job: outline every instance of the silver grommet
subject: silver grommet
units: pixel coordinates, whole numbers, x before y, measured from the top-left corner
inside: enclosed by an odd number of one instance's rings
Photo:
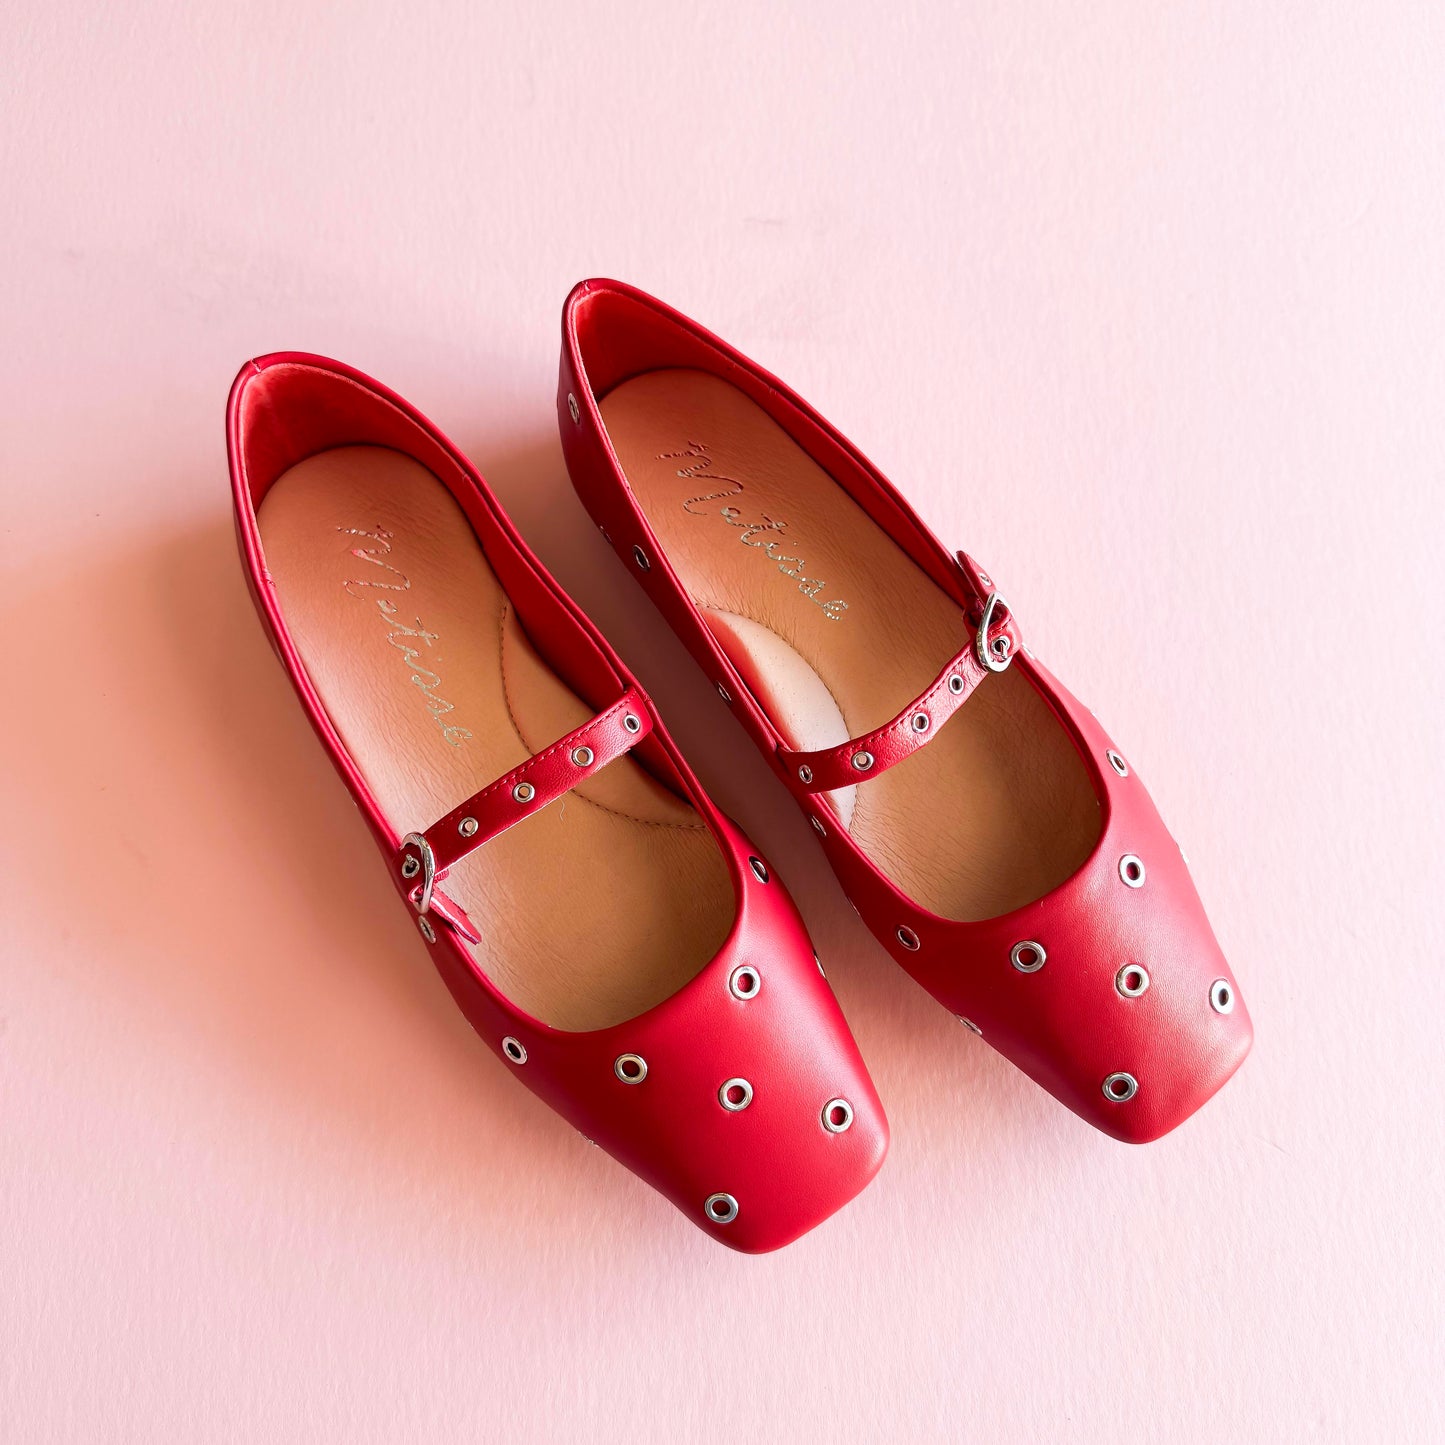
[[[1110,1075],[1103,1081],[1102,1090],[1106,1098],[1113,1102],[1125,1102],[1133,1098],[1138,1090],[1137,1080],[1128,1072],[1117,1072]]]
[[[761,977],[758,971],[750,965],[743,965],[734,969],[729,979],[729,989],[733,996],[741,1000],[750,1000],[759,993],[761,986]]]
[[[850,1128],[854,1120],[854,1110],[847,1100],[835,1097],[824,1105],[820,1117],[824,1128],[830,1133],[841,1134]]]
[[[1008,658],[1011,646],[1011,639],[1005,634],[1000,634],[993,639],[990,645],[994,655],[1000,659]]]
[[[725,703],[730,705],[732,701],[731,695],[727,688],[721,683],[716,683],[716,689],[720,697]]]
[[[950,692],[956,695],[961,694],[965,688],[964,679],[959,675],[955,674],[948,678],[947,685]]]
[[[648,1065],[639,1054],[623,1054],[615,1060],[614,1071],[618,1079],[629,1085],[639,1084],[647,1077]]]
[[[436,940],[436,935],[428,919],[424,916],[418,918],[418,924],[419,930],[424,938],[429,943],[434,943]]]
[[[479,829],[479,824],[475,818],[468,817],[462,820],[458,826],[458,830],[461,835],[469,838],[475,836]]]
[[[851,759],[852,766],[858,771],[866,771],[872,768],[875,762],[874,755],[866,750],[861,750],[853,755]]]
[[[571,752],[571,762],[580,767],[587,767],[593,763],[595,755],[591,748],[584,745],[576,748]]]
[[[818,953],[814,951],[814,959],[820,975],[826,979],[826,975]]]
[[[747,1108],[753,1100],[754,1094],[753,1087],[747,1079],[735,1077],[724,1082],[718,1092],[719,1103],[729,1112],[739,1112]]]
[[[896,936],[900,944],[910,951],[918,951],[920,947],[920,941],[918,935],[911,929],[906,926],[899,926],[896,931]]]
[[[914,714],[909,722],[914,733],[922,734],[928,731],[931,724],[931,719],[927,713],[921,711]]]
[[[1015,969],[1025,974],[1037,972],[1044,966],[1047,956],[1046,951],[1041,944],[1033,940],[1025,940],[1017,943],[1010,949],[1010,960]]]
[[[813,781],[814,773],[810,766],[805,764],[798,767],[798,778],[805,784],[809,784]]]
[[[1113,770],[1121,777],[1127,777],[1129,773],[1129,768],[1125,759],[1116,750],[1110,749],[1106,751],[1106,757]]]
[[[815,831],[821,836],[826,836],[826,831],[822,821],[815,817],[810,817],[810,822]]]
[[[1210,1004],[1214,1011],[1225,1016],[1233,1011],[1235,1000],[1235,993],[1228,980],[1224,979],[1217,979],[1211,984],[1209,996]]]
[[[400,872],[403,878],[410,880],[418,875],[421,870],[421,863],[416,857],[409,855],[403,860]]]
[[[971,1032],[976,1035],[982,1037],[982,1031],[976,1024],[966,1017],[961,1016],[957,1016],[960,1023]]]
[[[634,714],[628,713],[623,716],[623,724],[625,729],[630,733],[635,734],[639,732],[641,727],[641,720]]]
[[[760,858],[753,856],[749,858],[749,866],[760,882],[765,883],[769,882],[769,873],[767,867]]]
[[[1121,996],[1132,999],[1141,996],[1150,986],[1150,976],[1143,967],[1135,963],[1128,963],[1119,969],[1115,979],[1116,988]]]
[[[508,1059],[515,1064],[520,1065],[525,1063],[528,1057],[526,1048],[515,1037],[507,1036],[502,1041],[502,1049]]]
[[[719,1224],[728,1224],[737,1218],[739,1211],[738,1202],[731,1194],[720,1192],[709,1196],[704,1205],[705,1214],[710,1221]]]
[[[1118,867],[1119,875],[1126,886],[1137,889],[1143,886],[1145,881],[1145,867],[1142,861],[1137,855],[1128,854],[1121,856]]]
[[[650,567],[650,563],[645,553],[640,545],[634,545],[632,551],[633,559],[640,570],[647,571]]]
[[[578,422],[580,415],[580,407],[574,393],[568,392],[567,401],[570,416],[574,423]]]
[[[512,798],[519,803],[528,803],[535,797],[535,789],[533,785],[527,782],[519,782],[512,790]]]

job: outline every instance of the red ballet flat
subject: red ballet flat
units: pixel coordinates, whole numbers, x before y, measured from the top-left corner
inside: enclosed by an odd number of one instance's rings
[[[792,391],[706,330],[642,292],[612,281],[584,281],[565,304],[558,414],[567,466],[585,507],[732,707],[812,823],[844,888],[875,936],[936,999],[1080,1116],[1115,1138],[1141,1143],[1165,1134],[1201,1106],[1235,1071],[1251,1046],[1252,1025],[1177,847],[1134,769],[1094,719],[1023,646],[1018,622],[995,581],[972,558],[946,550],[872,464]]]
[[[787,891],[766,862],[711,801],[677,751],[642,688],[522,541],[475,469],[428,421],[394,394],[351,368],[314,356],[283,352],[247,363],[234,383],[227,412],[229,453],[241,558],[261,619],[310,720],[381,849],[391,876],[455,1001],[503,1064],[574,1126],[656,1188],[713,1238],[748,1253],[779,1248],[825,1219],[871,1180],[887,1149],[887,1127],[879,1100]]]

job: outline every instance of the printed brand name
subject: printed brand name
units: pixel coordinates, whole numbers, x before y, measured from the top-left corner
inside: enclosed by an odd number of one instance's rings
[[[387,627],[386,640],[400,655],[411,673],[409,680],[425,701],[425,705],[448,745],[458,748],[474,735],[467,728],[446,722],[446,718],[456,707],[439,694],[443,681],[438,673],[420,664],[419,659],[439,641],[438,635],[427,630],[417,616],[414,628],[399,621],[399,607],[396,601],[376,593],[405,593],[411,590],[411,579],[385,560],[391,555],[394,534],[378,524],[372,531],[338,527],[339,532],[372,543],[350,548],[350,554],[360,561],[377,568],[385,577],[356,577],[342,584],[346,594],[362,602],[373,601]]]
[[[839,620],[850,604],[840,599],[823,597],[827,581],[809,576],[803,558],[782,551],[777,539],[788,531],[788,522],[761,513],[757,520],[749,521],[738,506],[724,505],[709,512],[708,505],[743,495],[745,489],[741,481],[713,470],[714,462],[705,443],[690,442],[684,450],[659,454],[656,459],[683,462],[676,470],[677,477],[727,485],[719,490],[691,497],[682,503],[684,511],[696,516],[715,515],[739,532],[737,540],[744,545],[757,549],[776,564],[778,572],[797,580],[799,592],[818,607],[829,620]]]

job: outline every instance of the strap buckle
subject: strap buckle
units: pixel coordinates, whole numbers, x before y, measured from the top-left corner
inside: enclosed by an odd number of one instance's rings
[[[422,880],[419,889],[413,889],[408,897],[419,915],[424,917],[430,909],[437,873],[435,856],[432,848],[425,835],[413,832],[406,835],[402,841],[402,849],[416,848],[417,857],[408,856],[401,864],[401,875],[408,880],[414,879],[420,872]]]
[[[999,591],[993,590],[988,593],[975,637],[975,652],[980,663],[989,673],[1002,673],[1011,665],[1014,651],[1012,639],[1007,632],[1001,632],[991,640],[988,635],[996,615],[1001,613],[1000,622],[1012,616],[1009,604]]]

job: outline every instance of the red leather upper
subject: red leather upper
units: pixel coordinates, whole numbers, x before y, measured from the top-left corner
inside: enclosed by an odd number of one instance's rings
[[[996,584],[973,560],[945,549],[874,466],[785,385],[697,324],[634,288],[612,281],[587,281],[576,287],[565,305],[557,414],[569,472],[588,511],[624,559],[640,546],[652,564],[637,578],[713,679],[818,830],[829,860],[863,919],[893,956],[938,999],[1065,1104],[1106,1133],[1134,1143],[1155,1139],[1187,1118],[1229,1078],[1251,1047],[1252,1025],[1179,852],[1138,776],[1091,715],[1023,647],[1007,610],[990,618],[986,640],[1006,633],[1008,665],[1020,669],[1055,712],[1085,760],[1104,818],[1097,845],[1082,868],[1058,888],[1023,908],[980,922],[955,922],[929,913],[900,892],[859,848],[818,794],[868,777],[925,745],[984,675],[981,651],[940,662],[939,681],[885,726],[840,748],[807,754],[791,750],[688,596],[623,477],[596,403],[618,383],[659,367],[688,367],[720,374],[756,402],[844,488],[941,589],[980,623]],[[860,748],[874,757],[862,773],[850,761]],[[908,722],[921,709],[932,724],[920,734]]]
[[[646,695],[598,633],[526,547],[477,472],[446,438],[397,396],[359,372],[320,357],[281,352],[246,363],[231,389],[227,426],[236,523],[245,573],[263,623],[316,731],[377,841],[395,886],[414,910],[440,974],[481,1037],[510,1070],[577,1128],[668,1197],[697,1225],[733,1248],[755,1253],[784,1245],[838,1209],[872,1178],[887,1148],[883,1110],[796,910],[782,883],[705,794],[657,718]],[[419,460],[451,489],[538,652],[569,686],[598,709],[595,718],[465,801],[425,833],[404,841],[380,810],[311,685],[267,572],[255,514],[264,492],[286,469],[320,450],[357,443],[389,446]],[[582,1034],[555,1029],[515,1007],[481,970],[469,947],[486,921],[468,919],[445,894],[445,874],[457,860],[569,788],[575,780],[631,750],[657,778],[689,801],[711,831],[728,864],[737,897],[734,924],[722,949],[684,988],[640,1017]],[[745,1110],[724,1108],[718,1092],[732,1078],[747,1078],[755,1093]],[[851,1124],[842,1132],[825,1126],[824,1111],[837,1098],[851,1106]],[[737,1202],[736,1217],[724,1223],[704,1212],[708,1199],[725,1193]],[[646,1061],[645,1078],[631,1083],[619,1061],[631,1054]],[[431,893],[424,898],[424,852],[430,852]]]

